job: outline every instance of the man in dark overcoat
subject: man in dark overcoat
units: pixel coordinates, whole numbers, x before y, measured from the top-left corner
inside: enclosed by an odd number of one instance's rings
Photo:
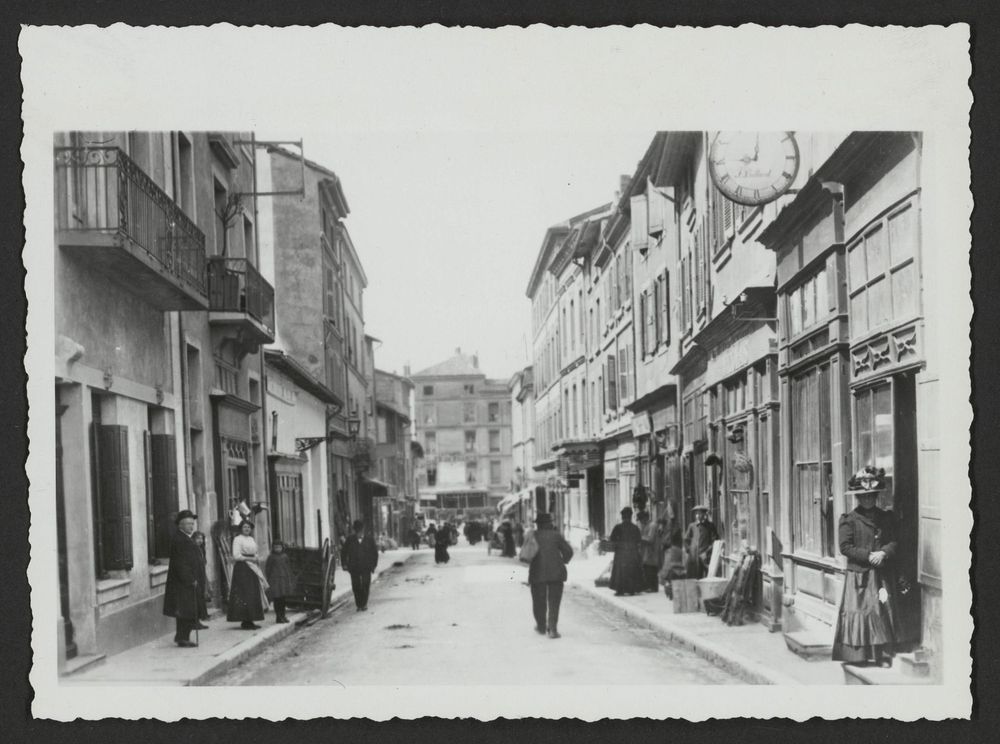
[[[567,575],[566,563],[572,558],[573,550],[562,535],[554,529],[551,514],[543,513],[537,516],[534,537],[539,549],[530,564],[528,578],[531,590],[536,632],[543,634],[547,633],[549,638],[559,638],[558,625],[560,604]]]
[[[377,565],[379,556],[377,547],[370,531],[366,531],[365,524],[362,520],[356,520],[353,524],[354,533],[347,538],[342,549],[341,557],[343,568],[350,573],[353,593],[356,605],[356,611],[366,611],[367,607],[372,575]]]
[[[717,528],[708,518],[709,508],[703,504],[693,508],[695,520],[689,524],[684,537],[684,544],[687,555],[687,579],[697,579],[707,577],[713,543],[720,538]]]
[[[175,520],[177,528],[172,538],[167,577],[165,588],[163,614],[176,619],[175,643],[181,647],[193,647],[197,645],[189,639],[191,630],[209,627],[199,622],[208,617],[205,596],[207,582],[204,559],[201,550],[192,537],[195,531],[197,516],[189,510],[181,510]]]

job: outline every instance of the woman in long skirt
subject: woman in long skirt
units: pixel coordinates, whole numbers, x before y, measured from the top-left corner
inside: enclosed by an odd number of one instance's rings
[[[614,556],[609,586],[617,596],[642,593],[644,587],[644,580],[641,553],[641,531],[631,520],[633,511],[629,506],[621,510],[622,521],[612,529],[610,539],[614,547]]]
[[[233,622],[241,622],[241,628],[247,630],[260,628],[254,621],[262,621],[265,607],[267,603],[265,595],[267,585],[257,561],[258,547],[252,535],[253,527],[250,521],[243,521],[240,527],[241,533],[234,538],[232,548],[232,556],[234,561],[228,607],[227,620]]]
[[[897,547],[894,514],[876,507],[877,494],[885,488],[884,470],[868,466],[850,479],[847,493],[856,496],[858,507],[840,518],[838,534],[841,553],[847,558],[843,595],[834,638],[832,659],[864,666],[870,663],[890,667],[894,644],[898,641],[899,617],[897,606],[897,583],[894,563]]]

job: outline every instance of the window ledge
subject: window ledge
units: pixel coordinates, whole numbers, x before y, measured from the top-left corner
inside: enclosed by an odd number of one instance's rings
[[[131,578],[115,578],[111,579],[97,580],[96,587],[98,593],[108,592],[121,587],[131,585]]]
[[[167,573],[169,569],[169,563],[168,559],[160,559],[161,563],[158,565],[149,565],[149,572],[151,576],[156,576]]]

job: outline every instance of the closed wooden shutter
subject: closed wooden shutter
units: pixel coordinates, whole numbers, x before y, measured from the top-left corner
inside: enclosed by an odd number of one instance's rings
[[[640,295],[639,299],[640,311],[640,355],[644,358],[650,345],[652,345],[647,343],[648,326],[647,321],[647,297],[648,293],[644,290]]]
[[[657,336],[663,343],[669,345],[671,340],[670,317],[670,281],[669,272],[665,272],[659,281],[660,286],[659,301],[661,310],[659,313]]]
[[[631,223],[631,243],[634,248],[644,255],[647,251],[649,242],[649,235],[652,230],[652,226],[647,219],[647,205],[645,193],[631,197],[630,203]],[[652,214],[648,215],[652,219]]]
[[[618,405],[616,367],[616,359],[613,349],[609,354],[607,361],[606,379],[607,381],[607,409],[610,411],[617,411]]]
[[[126,426],[97,424],[98,468],[100,550],[101,568],[105,570],[128,570],[132,568],[133,561],[128,442],[128,430]]]
[[[176,440],[174,435],[164,434],[154,434],[149,437],[152,457],[152,470],[155,540],[154,545],[154,557],[169,557],[173,521],[178,511],[178,478],[176,462]]]

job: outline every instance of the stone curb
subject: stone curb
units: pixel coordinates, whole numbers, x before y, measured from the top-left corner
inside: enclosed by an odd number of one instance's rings
[[[204,686],[212,679],[229,671],[256,654],[286,638],[319,616],[319,610],[312,610],[305,613],[297,613],[293,617],[298,617],[287,624],[269,626],[267,630],[219,655],[216,662],[212,666],[186,682],[186,686]],[[335,609],[351,595],[351,591],[349,587],[336,593],[331,598],[331,611]],[[376,571],[376,578],[395,567],[393,562]],[[408,555],[401,560],[405,564],[412,555]]]
[[[761,663],[746,657],[722,645],[707,639],[692,631],[677,627],[668,620],[602,592],[598,587],[589,586],[582,582],[570,580],[570,585],[581,589],[608,606],[646,627],[666,635],[668,639],[688,648],[698,655],[718,667],[739,677],[749,684],[756,684],[801,686],[802,682],[788,675],[772,669]]]

